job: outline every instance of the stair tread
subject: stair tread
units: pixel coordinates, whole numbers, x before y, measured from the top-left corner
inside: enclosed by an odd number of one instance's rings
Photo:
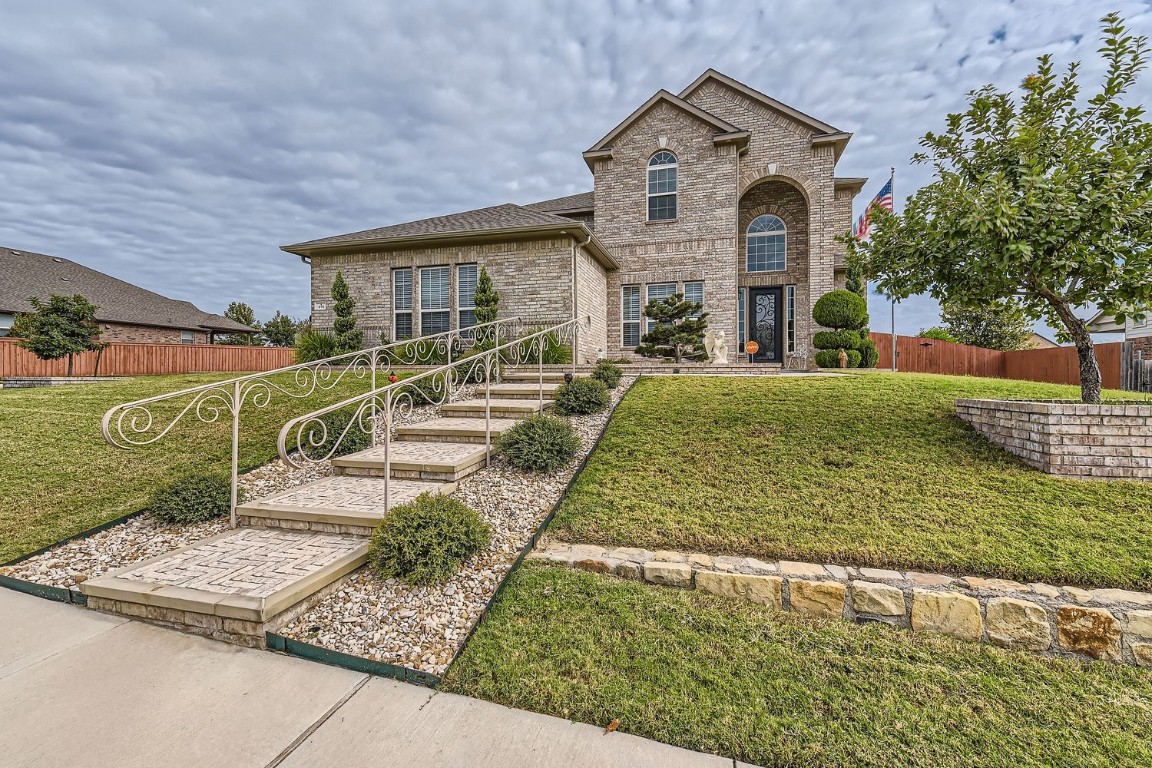
[[[81,592],[88,596],[256,622],[264,622],[366,562],[369,541],[362,537],[267,528],[239,528],[81,583]]]
[[[387,453],[392,467],[398,469],[415,469],[456,471],[484,460],[486,453],[485,445],[473,443],[394,441],[388,446]],[[384,467],[385,445],[378,446],[333,459],[334,466],[370,468]]]
[[[462,400],[440,406],[442,412],[469,411],[483,410],[487,407],[492,410],[522,412],[530,413],[540,409],[540,402],[527,399],[508,399],[492,398],[488,400],[481,398]]]
[[[237,514],[255,517],[267,517],[349,525],[373,525],[383,518],[387,504],[384,495],[384,478],[358,475],[334,475],[237,506]],[[453,483],[392,478],[388,482],[390,506],[406,503],[424,492],[449,493],[456,489]]]
[[[415,424],[402,426],[397,428],[397,434],[415,435],[428,434],[450,434],[454,432],[465,434],[478,434],[483,437],[485,429],[485,419],[481,417],[439,417]],[[504,418],[491,418],[491,434],[499,434],[509,429],[517,423],[520,419]]]

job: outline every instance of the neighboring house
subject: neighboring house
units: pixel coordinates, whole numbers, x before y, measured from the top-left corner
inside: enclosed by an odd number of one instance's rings
[[[98,307],[96,315],[102,341],[165,343],[211,343],[216,333],[252,333],[253,329],[222,316],[204,312],[187,301],[173,300],[63,258],[0,247],[0,336],[6,336],[17,314],[34,311],[28,299],[32,295],[45,300],[52,294],[81,295]]]
[[[591,315],[592,329],[580,337],[582,358],[629,356],[646,330],[642,310],[648,300],[680,292],[703,303],[712,329],[726,331],[730,362],[741,361],[744,337],[757,339],[760,349],[753,362],[778,364],[789,351],[810,346],[812,303],[845,282],[844,246],[834,238],[850,231],[853,199],[866,179],[835,177],[835,166],[851,136],[710,69],[677,95],[661,90],[582,154],[595,180],[593,191],[525,205],[508,204],[283,246],[311,264],[312,320],[319,329],[332,327],[330,286],[341,269],[357,302],[357,318],[364,326],[381,329],[393,339],[471,325],[475,280],[480,266],[486,266],[501,297],[500,314],[540,323]]]
[[[1132,349],[1143,350],[1145,358],[1152,359],[1152,308],[1145,312],[1143,319],[1138,321],[1129,316],[1123,324],[1117,322],[1114,317],[1103,312],[1099,313],[1089,321],[1089,330],[1093,333],[1123,333],[1125,341],[1132,343]]]
[[[1058,343],[1036,332],[1032,332],[1029,337],[1022,345],[1020,349],[1047,349],[1059,347]]]

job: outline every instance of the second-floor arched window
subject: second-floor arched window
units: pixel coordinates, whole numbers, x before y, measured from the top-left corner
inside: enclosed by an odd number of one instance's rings
[[[783,221],[777,216],[766,214],[757,217],[748,225],[746,243],[746,269],[750,272],[785,270],[787,266],[786,253],[786,228]]]
[[[648,162],[647,175],[647,197],[648,213],[647,217],[649,221],[669,220],[677,218],[678,164],[676,156],[671,151],[663,150],[653,155]]]

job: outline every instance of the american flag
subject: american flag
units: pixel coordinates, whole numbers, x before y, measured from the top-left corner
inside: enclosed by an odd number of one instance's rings
[[[893,211],[893,178],[890,178],[873,199],[866,210],[859,218],[853,230],[854,237],[862,240],[869,236],[871,225],[871,211],[874,206],[882,207],[890,211]]]

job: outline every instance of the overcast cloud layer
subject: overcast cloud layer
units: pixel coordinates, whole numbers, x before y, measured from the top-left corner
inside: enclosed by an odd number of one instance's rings
[[[941,128],[946,112],[961,109],[965,92],[988,82],[1014,88],[1045,50],[1062,62],[1085,59],[1085,76],[1097,77],[1098,17],[1118,8],[1138,33],[1152,32],[1148,3],[1049,0],[912,2],[682,0],[555,2],[331,0],[327,2],[117,2],[0,0],[0,245],[63,256],[217,313],[231,300],[248,301],[262,320],[278,309],[299,317],[308,314],[308,268],[278,245],[504,202],[524,203],[591,189],[592,177],[579,154],[661,87],[677,92],[710,66],[855,135],[838,166],[839,175],[872,178],[857,202],[858,215],[894,166],[899,200],[929,179],[925,168],[907,164],[924,132]],[[910,334],[937,321],[935,303],[921,297],[900,305],[896,328]],[[873,329],[888,329],[888,304],[872,297]],[[1152,89],[1147,78],[1134,98],[1144,102]]]

